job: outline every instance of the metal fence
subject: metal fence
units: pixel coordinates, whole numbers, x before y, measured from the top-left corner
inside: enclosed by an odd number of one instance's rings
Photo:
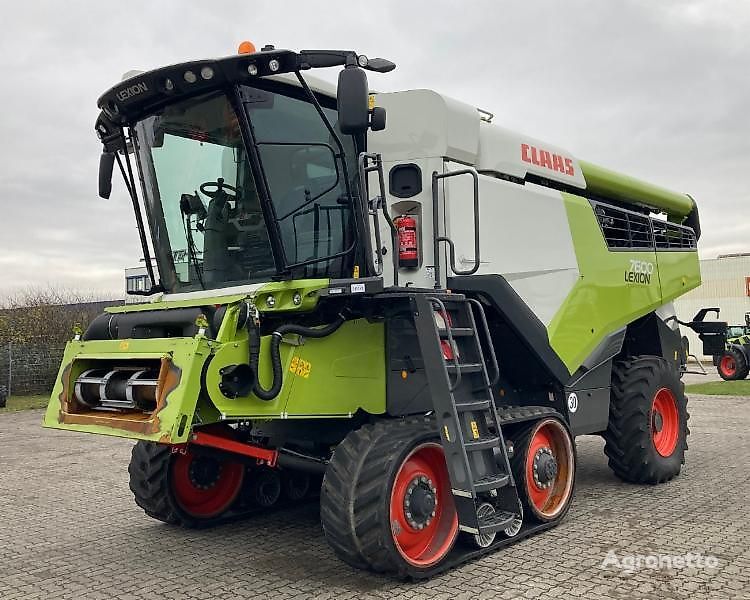
[[[63,353],[64,345],[50,343],[44,340],[33,340],[22,344],[9,342],[0,347],[0,386],[5,387],[7,395],[48,394],[53,387]]]

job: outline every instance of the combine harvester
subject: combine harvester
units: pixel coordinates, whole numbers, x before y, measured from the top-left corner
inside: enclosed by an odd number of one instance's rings
[[[654,485],[676,477],[685,459],[688,414],[680,376],[686,361],[672,301],[701,283],[696,245],[701,230],[694,200],[579,160],[568,151],[497,126],[487,112],[426,89],[370,94],[365,71],[389,72],[395,64],[346,51],[290,51],[244,44],[239,55],[184,63],[130,76],[100,97],[96,129],[104,146],[99,175],[100,196],[108,197],[116,164],[132,199],[146,265],[154,283],[147,303],[110,308],[68,344],[45,419],[47,427],[137,439],[128,472],[136,503],[155,519],[187,527],[201,527],[319,494],[323,533],[338,557],[353,566],[403,577],[425,577],[559,523],[571,504],[576,470],[575,435],[602,434],[611,469],[623,480]],[[342,66],[337,87],[304,75],[309,69]],[[722,324],[694,324],[723,350]]]

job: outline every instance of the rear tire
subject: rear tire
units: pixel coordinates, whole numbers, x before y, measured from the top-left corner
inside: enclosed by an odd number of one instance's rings
[[[750,369],[745,353],[740,349],[735,347],[731,347],[719,356],[717,367],[718,373],[723,380],[740,380],[746,378]]]
[[[168,523],[193,528],[210,526],[223,516],[234,503],[242,487],[244,468],[242,464],[227,460],[221,461],[217,472],[210,472],[216,465],[200,462],[203,458],[192,453],[188,447],[185,454],[172,453],[172,446],[150,442],[138,441],[133,448],[128,469],[130,477],[130,488],[134,495],[135,501],[150,517]],[[216,462],[217,458],[207,459]]]
[[[450,487],[450,482],[434,420],[422,417],[382,421],[351,432],[337,447],[325,473],[321,494],[321,519],[326,539],[339,558],[354,567],[393,574],[400,577],[415,576],[436,566],[447,557],[458,535],[458,520]],[[419,513],[414,509],[419,494]],[[409,505],[415,514],[407,513]]]
[[[663,358],[655,356],[631,357],[614,365],[613,373],[609,425],[604,434],[606,453],[610,467],[618,477],[628,482],[656,484],[671,480],[680,472],[687,446],[688,426],[687,399],[684,394],[684,386],[677,371]]]

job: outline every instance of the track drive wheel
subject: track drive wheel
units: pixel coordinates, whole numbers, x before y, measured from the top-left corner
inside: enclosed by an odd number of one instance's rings
[[[241,463],[207,454],[196,453],[188,446],[185,453],[172,453],[171,446],[150,442],[138,441],[133,449],[128,470],[130,475],[130,488],[134,495],[136,503],[151,517],[169,523],[190,527],[208,526],[220,518],[234,503],[242,487],[244,468]]]
[[[719,376],[725,380],[739,380],[747,377],[750,366],[744,353],[740,348],[733,347],[726,350],[720,355],[717,368]]]
[[[515,449],[511,462],[514,477],[523,509],[523,514],[538,522],[548,522],[562,518],[569,508],[572,500],[575,481],[576,458],[575,447],[571,433],[560,419],[553,417],[546,417],[520,428],[513,437]]]
[[[680,472],[687,446],[688,425],[687,399],[684,394],[684,386],[677,371],[663,358],[655,356],[641,356],[627,359],[615,364],[613,372],[609,425],[604,434],[605,452],[609,459],[609,466],[619,478],[629,482],[657,484],[670,480]]]
[[[353,566],[403,577],[415,576],[436,566],[447,557],[455,542],[458,532],[458,518],[452,496],[449,477],[434,420],[423,417],[380,421],[351,432],[337,447],[326,471],[321,491],[321,518],[325,537],[339,558]]]

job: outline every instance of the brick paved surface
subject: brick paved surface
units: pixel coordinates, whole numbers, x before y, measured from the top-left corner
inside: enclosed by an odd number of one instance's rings
[[[608,471],[600,438],[579,438],[579,466],[576,497],[567,519],[554,529],[425,582],[404,584],[353,570],[337,561],[324,542],[314,504],[205,531],[181,530],[150,520],[132,503],[127,483],[128,441],[40,429],[40,411],[0,415],[0,599],[50,598],[130,600],[140,598],[209,599],[318,597],[338,599],[370,597],[471,599],[476,598],[578,598],[595,599],[750,598],[750,528],[746,509],[750,495],[747,473],[750,448],[750,399],[694,397],[690,401],[692,431],[687,466],[679,478],[664,486],[644,487],[622,484]],[[711,569],[638,570],[630,574],[600,567],[610,549],[619,555],[701,553],[718,557],[718,567]]]

